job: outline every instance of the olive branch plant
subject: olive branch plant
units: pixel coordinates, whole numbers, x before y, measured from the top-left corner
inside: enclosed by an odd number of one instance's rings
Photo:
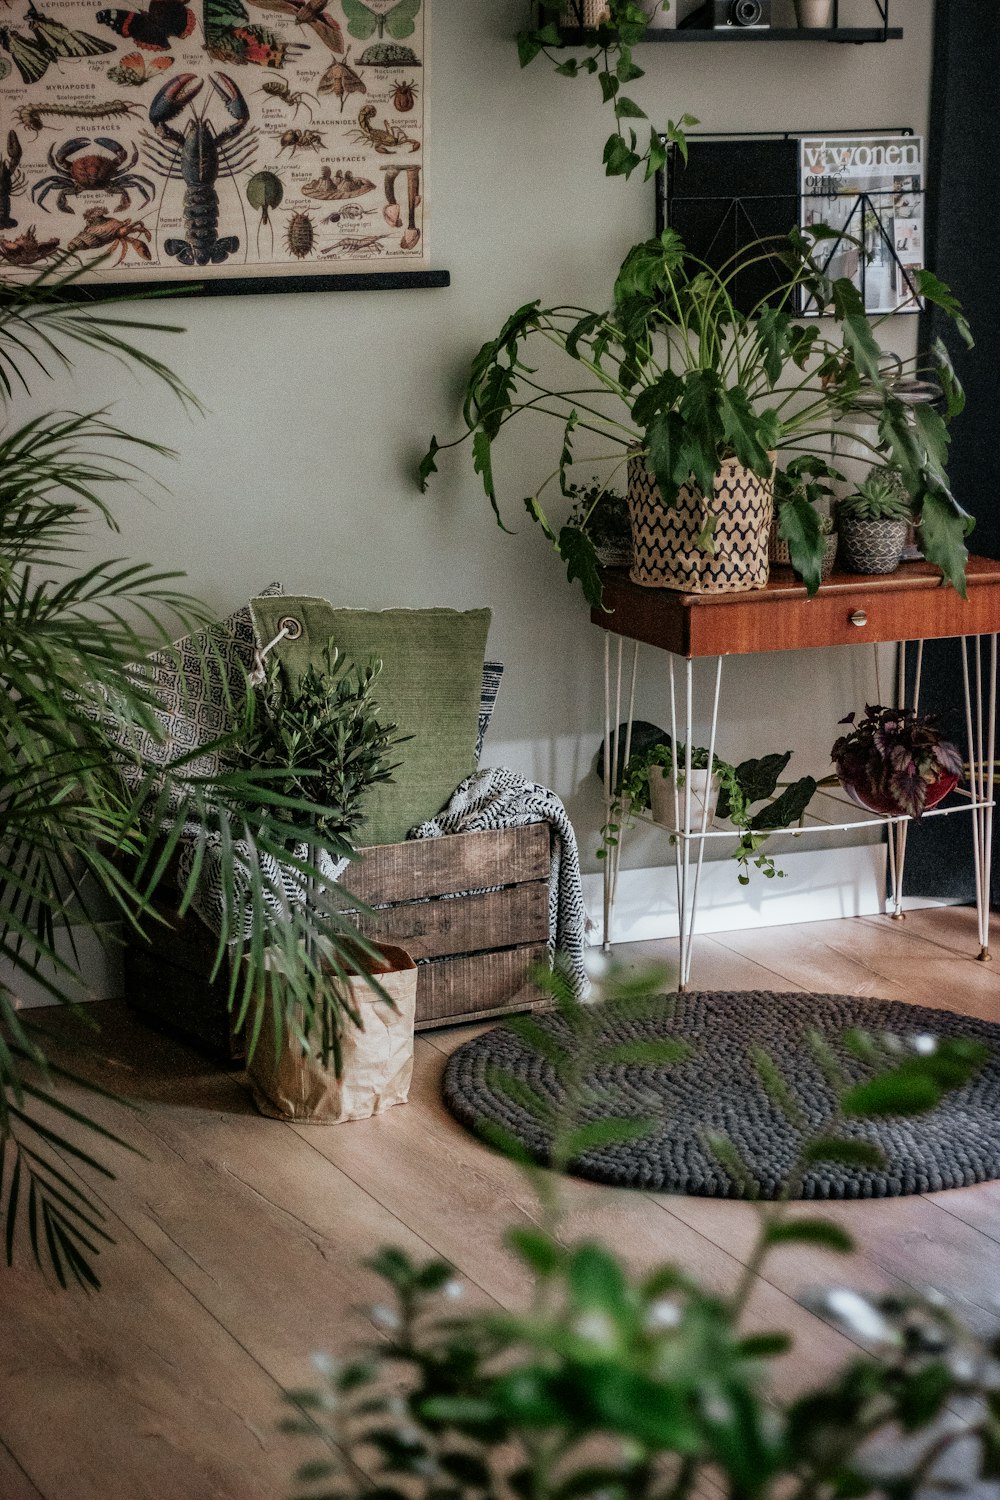
[[[242,726],[212,748],[229,753],[228,767],[215,776],[193,775],[192,753],[146,768],[139,757],[138,786],[129,791],[117,771],[124,757],[122,724],[164,740],[156,695],[136,662],[208,618],[206,609],[176,587],[179,575],[122,559],[82,561],[95,527],[116,531],[113,496],[132,504],[141,493],[142,459],[171,454],[162,444],[126,431],[105,410],[55,411],[15,423],[16,403],[42,381],[72,372],[74,347],[89,350],[160,382],[189,412],[200,405],[176,374],[142,346],[150,336],[177,335],[181,328],[146,316],[143,296],[91,303],[75,284],[85,268],[55,261],[30,283],[0,282],[0,678],[0,956],[6,976],[0,984],[0,1241],[8,1266],[24,1247],[37,1266],[61,1285],[99,1286],[94,1261],[111,1237],[88,1179],[112,1177],[104,1149],[127,1147],[67,1098],[62,1084],[87,1085],[50,1059],[43,1027],[16,1002],[18,981],[31,980],[53,1001],[78,1007],[80,971],[73,933],[115,918],[140,934],[157,917],[152,900],[175,877],[182,840],[195,850],[189,876],[180,882],[179,911],[189,909],[208,850],[218,854],[223,908],[215,965],[220,971],[249,914],[253,932],[242,962],[230,965],[229,1003],[240,1026],[265,978],[277,1004],[315,1033],[342,1024],[337,995],[324,980],[324,968],[342,975],[360,940],[335,903],[313,855],[324,848],[341,857],[354,851],[335,831],[318,831],[309,856],[295,850],[302,814],[316,808],[268,771],[234,764]],[[259,855],[289,865],[316,888],[314,903],[290,902],[261,876]],[[218,681],[218,662],[209,645],[200,665]]]

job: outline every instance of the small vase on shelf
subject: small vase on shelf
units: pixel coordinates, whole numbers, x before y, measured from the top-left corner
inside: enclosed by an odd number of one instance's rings
[[[797,23],[800,29],[829,29],[833,24],[833,0],[795,0],[795,7]]]

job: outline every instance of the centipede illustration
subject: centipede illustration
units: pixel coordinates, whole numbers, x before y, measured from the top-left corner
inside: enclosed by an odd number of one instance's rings
[[[82,102],[74,104],[51,104],[21,105],[14,112],[17,121],[24,129],[32,131],[37,135],[47,124],[46,117],[51,117],[53,122],[51,128],[56,128],[55,122],[63,118],[69,118],[94,121],[113,120],[134,114],[138,108],[137,103],[123,99],[111,99],[106,101]]]

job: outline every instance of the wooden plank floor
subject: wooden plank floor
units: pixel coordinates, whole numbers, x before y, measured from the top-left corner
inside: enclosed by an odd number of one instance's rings
[[[281,1500],[309,1446],[278,1434],[283,1388],[311,1381],[313,1351],[344,1352],[373,1331],[365,1308],[380,1293],[360,1262],[384,1242],[451,1260],[465,1283],[467,1303],[515,1306],[526,1294],[525,1276],[499,1243],[507,1225],[532,1220],[535,1206],[519,1174],[460,1129],[438,1102],[446,1056],[474,1031],[461,1027],[418,1036],[412,1102],[376,1120],[334,1128],[294,1127],[257,1116],[240,1080],[109,1004],[91,1008],[103,1031],[65,1054],[79,1070],[132,1101],[88,1106],[137,1150],[113,1153],[117,1179],[99,1188],[117,1244],[100,1258],[104,1290],[95,1297],[58,1293],[25,1267],[0,1271],[0,1500]],[[830,1373],[853,1349],[847,1339],[797,1303],[804,1290],[833,1281],[868,1288],[934,1286],[983,1331],[1000,1329],[1000,1183],[932,1196],[831,1207],[860,1245],[852,1263],[801,1247],[780,1252],[757,1285],[750,1315],[756,1327],[787,1328],[797,1339],[778,1376],[783,1394]],[[974,913],[955,909],[912,913],[903,925],[876,918],[699,939],[694,980],[702,987],[831,991],[916,1001],[1000,1021],[1000,974],[975,961]],[[754,1228],[747,1206],[568,1183],[565,1235],[596,1235],[621,1250],[636,1267],[677,1260],[720,1290],[735,1284]],[[58,1048],[76,1023],[59,1010],[32,1013]],[[659,944],[619,950],[630,961],[657,955]]]

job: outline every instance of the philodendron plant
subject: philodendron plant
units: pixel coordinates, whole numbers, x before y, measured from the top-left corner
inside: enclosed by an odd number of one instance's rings
[[[553,523],[547,509],[549,494],[570,495],[575,443],[586,434],[586,465],[603,464],[607,485],[616,484],[633,452],[645,457],[668,507],[691,477],[709,494],[721,462],[732,457],[761,478],[772,479],[775,451],[824,460],[839,425],[863,392],[865,413],[878,421],[877,440],[851,435],[878,462],[890,462],[900,473],[921,527],[925,554],[960,592],[965,592],[965,539],[974,523],[952,496],[947,476],[948,423],[965,401],[943,344],[908,363],[908,371],[933,371],[944,387],[946,410],[907,407],[894,392],[876,336],[880,320],[868,321],[859,290],[846,278],[830,280],[813,253],[834,231],[819,227],[749,245],[718,270],[689,254],[674,230],[632,248],[618,273],[609,311],[530,303],[518,309],[473,361],[463,409],[466,433],[448,445],[433,439],[419,471],[422,485],[436,469],[436,453],[471,438],[474,464],[499,523],[503,526],[492,462],[494,444],[509,423],[536,414],[555,420],[563,436],[554,467],[524,504],[595,607],[601,603],[601,584],[593,542],[578,525]],[[801,486],[780,507],[780,533],[811,594],[819,587],[824,543],[819,513]],[[767,263],[784,275],[780,287],[748,312],[738,310],[731,290],[749,268]],[[959,304],[932,272],[916,272],[919,296],[945,310],[972,342]],[[571,364],[566,384],[547,384],[529,355],[537,344],[555,344]],[[797,319],[793,311],[803,293],[829,320]],[[709,555],[714,549],[712,521],[698,542]]]

